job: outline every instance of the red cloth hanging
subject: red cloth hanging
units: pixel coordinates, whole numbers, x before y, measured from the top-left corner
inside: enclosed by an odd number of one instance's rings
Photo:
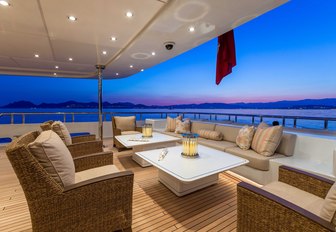
[[[232,72],[232,68],[236,65],[236,59],[235,48],[234,35],[233,30],[231,30],[222,35],[218,37],[218,48],[217,55],[216,76],[216,84],[218,85],[224,77]]]

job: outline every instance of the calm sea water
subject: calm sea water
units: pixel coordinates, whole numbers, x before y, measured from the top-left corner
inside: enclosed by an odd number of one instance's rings
[[[241,114],[260,115],[283,116],[314,117],[321,117],[334,118],[334,121],[329,121],[329,130],[336,130],[336,109],[326,110],[305,110],[267,109],[268,110],[262,109],[104,109],[104,113],[115,113],[121,115],[133,115],[133,112],[137,112],[137,119],[156,118],[160,118],[162,113],[167,113],[171,116],[175,116],[174,112],[205,113]],[[72,121],[73,117],[69,112],[88,112],[93,114],[78,114],[74,115],[74,119],[76,122],[93,121],[98,121],[97,109],[0,109],[0,113],[19,113],[14,116],[14,123],[22,124],[22,113],[43,113],[47,112],[51,114],[33,115],[26,114],[24,119],[26,123],[39,123],[48,120],[64,120],[63,112],[69,113],[65,117],[66,122]],[[302,128],[322,129],[324,125],[324,122],[320,120],[297,120],[297,127]],[[0,124],[7,124],[11,122],[11,117],[2,115],[4,116],[0,116]],[[239,123],[251,123],[251,117],[245,117],[241,116],[237,118]],[[270,123],[275,120],[280,120],[276,118],[269,117],[264,119],[265,122]],[[286,126],[290,127],[294,124],[293,120],[288,119],[286,122]],[[218,116],[216,120],[229,120],[228,116]],[[209,115],[200,115],[200,118],[204,120],[210,120]],[[185,117],[194,118],[195,114],[185,114]],[[112,116],[108,114],[106,120],[110,121]],[[256,116],[255,123],[259,123],[260,119]],[[141,116],[138,112],[143,113]],[[229,119],[233,121],[233,117]],[[199,115],[196,115],[197,120]]]

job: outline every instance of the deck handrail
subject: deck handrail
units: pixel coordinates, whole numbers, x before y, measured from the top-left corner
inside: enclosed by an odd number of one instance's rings
[[[201,116],[205,115],[209,117],[208,120],[213,121],[218,121],[218,116],[223,116],[227,117],[227,121],[239,122],[238,117],[244,117],[251,118],[251,124],[255,124],[256,119],[259,119],[259,122],[261,122],[268,118],[275,119],[279,119],[282,121],[280,123],[285,126],[287,120],[293,120],[293,128],[297,128],[297,120],[306,120],[323,121],[323,130],[328,130],[330,121],[336,121],[336,117],[332,117],[292,116],[277,115],[263,114],[246,114],[224,113],[197,112],[170,111],[168,112],[156,111],[143,112],[137,111],[130,111],[128,112],[103,112],[103,121],[107,121],[108,116],[112,117],[116,115],[138,115],[140,120],[144,119],[143,115],[159,115],[158,119],[159,118],[165,118],[170,115],[183,115],[181,116],[189,115],[193,115],[193,119],[201,119]],[[63,119],[63,122],[72,122],[76,122],[75,117],[77,115],[98,115],[98,112],[4,112],[0,114],[1,118],[8,116],[10,117],[10,123],[6,124],[15,124],[15,116],[21,116],[21,123],[25,124],[26,120],[26,116],[31,115],[55,115],[61,115]],[[70,121],[68,120],[67,116],[71,116]]]

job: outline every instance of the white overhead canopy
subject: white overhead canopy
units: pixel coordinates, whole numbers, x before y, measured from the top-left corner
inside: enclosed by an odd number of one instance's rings
[[[110,79],[127,77],[178,55],[234,28],[262,14],[287,2],[286,0],[146,0],[6,0],[10,3],[10,7],[0,6],[0,74],[43,76],[50,76],[84,78],[97,78],[96,64],[107,66],[102,75],[104,79]],[[174,49],[169,51],[163,46],[166,41],[175,41]],[[134,14],[131,18],[125,17],[128,10]],[[67,16],[75,16],[78,20],[70,21]],[[194,33],[189,31],[189,27],[195,27]],[[111,40],[112,35],[116,37],[116,41]]]

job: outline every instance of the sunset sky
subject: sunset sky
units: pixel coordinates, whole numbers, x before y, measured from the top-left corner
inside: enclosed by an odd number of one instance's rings
[[[218,87],[215,83],[217,40],[213,40],[177,57],[128,78],[116,80],[107,80],[103,82],[104,90],[103,97],[104,101],[115,102],[126,102],[163,105],[186,103],[221,102],[227,103],[240,102],[263,102],[312,98],[336,98],[336,13],[336,0],[294,0],[234,30],[237,56],[237,66],[233,69],[233,73],[226,77]],[[91,101],[97,101],[97,80],[78,80],[49,78],[0,76],[0,105],[21,100],[31,101],[37,104],[43,102],[60,102],[71,100],[84,102]]]

